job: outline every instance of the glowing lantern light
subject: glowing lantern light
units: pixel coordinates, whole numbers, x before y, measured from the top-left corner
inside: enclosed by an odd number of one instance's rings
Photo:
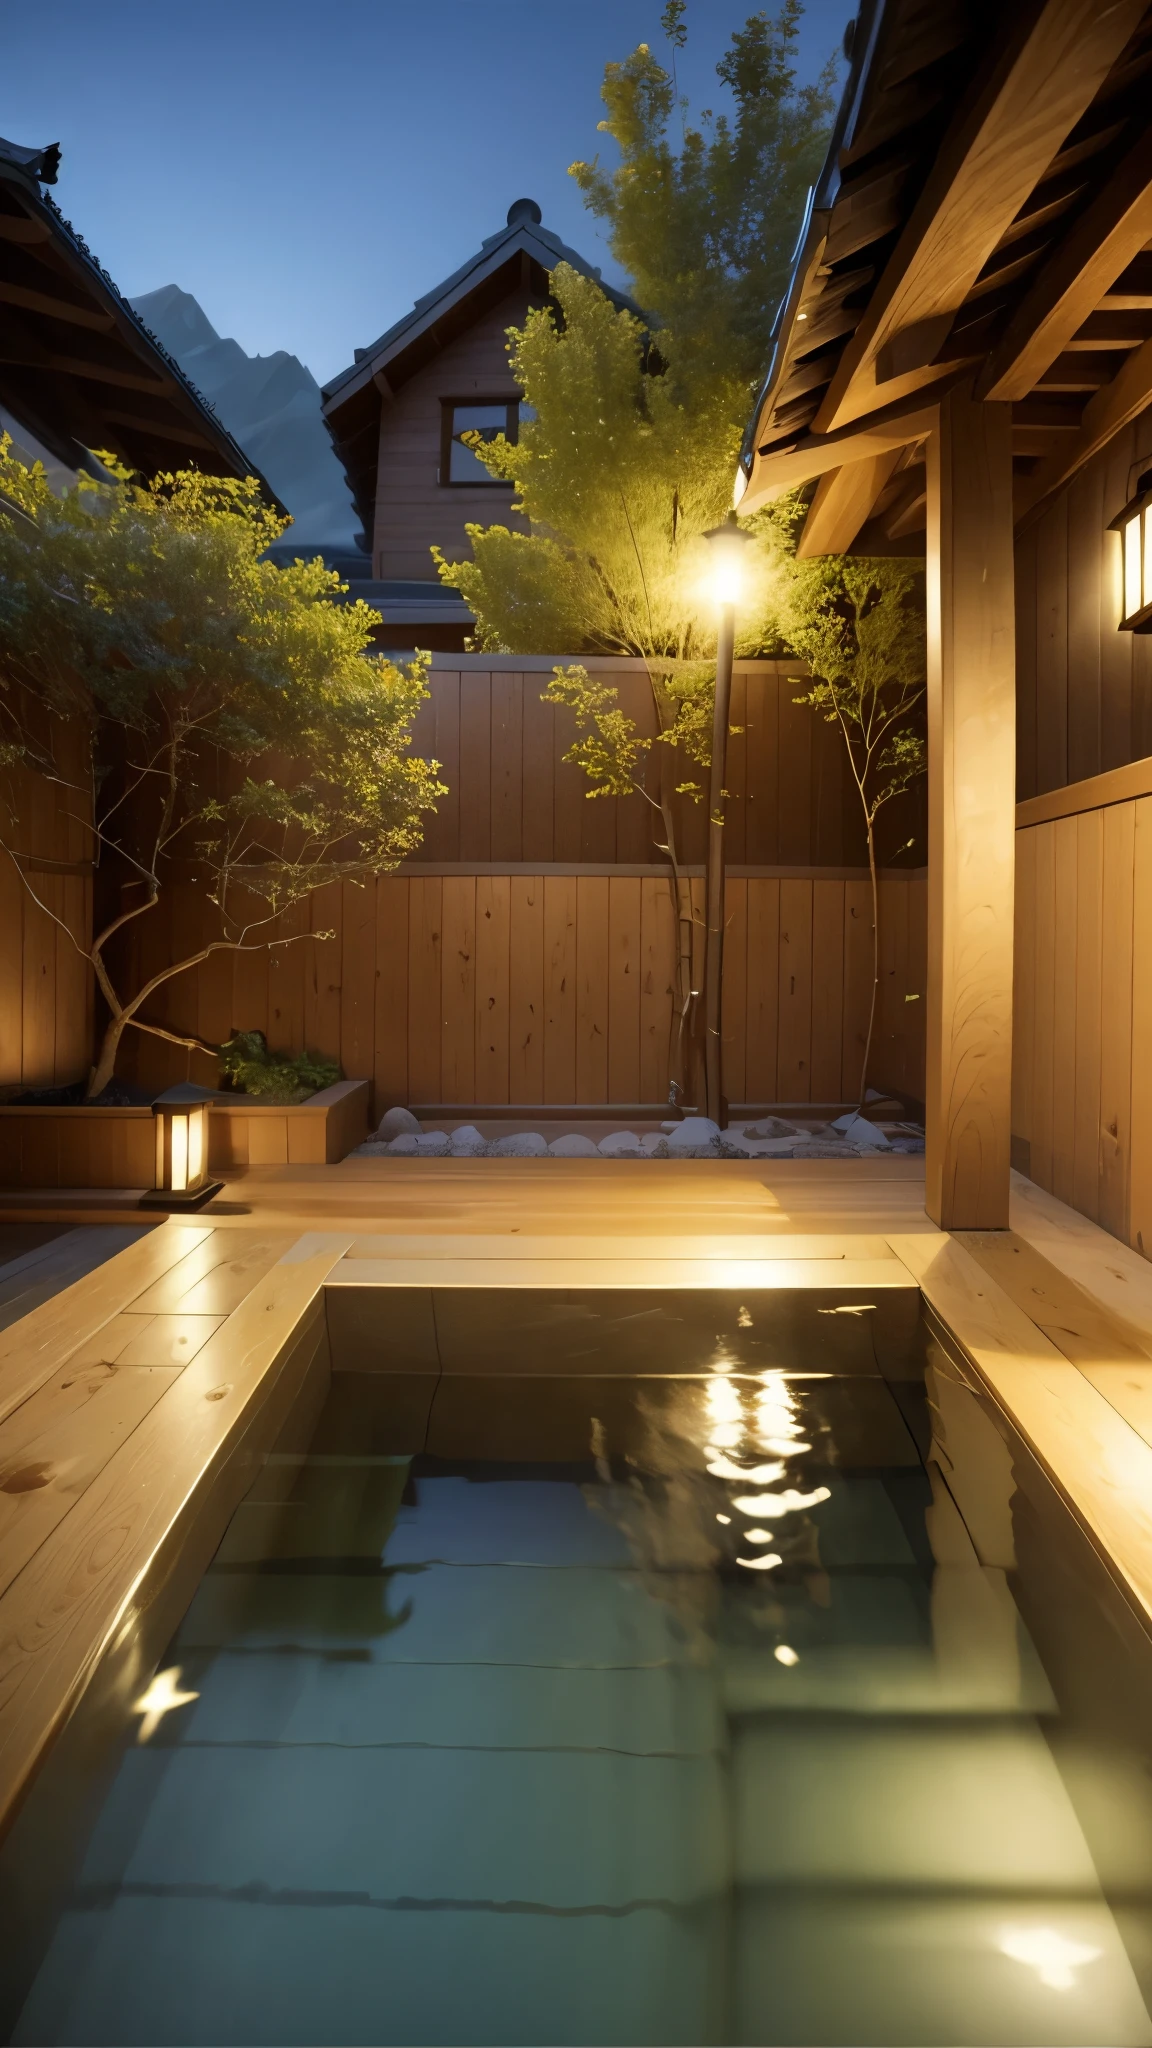
[[[142,1206],[173,1208],[197,1208],[222,1189],[223,1182],[208,1180],[208,1113],[213,1097],[210,1091],[187,1083],[174,1086],[156,1098],[153,1104],[155,1128],[155,1188],[142,1198]]]
[[[1139,476],[1135,495],[1109,525],[1109,530],[1120,533],[1122,550],[1122,613],[1118,629],[1136,632],[1152,632],[1152,526],[1148,520],[1152,507],[1152,469]]]

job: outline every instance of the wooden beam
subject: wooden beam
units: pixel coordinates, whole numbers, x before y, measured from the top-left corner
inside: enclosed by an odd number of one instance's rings
[[[1018,830],[1152,795],[1152,757],[1144,757],[1135,761],[1023,801],[1016,806],[1016,826]]]
[[[893,473],[902,451],[896,447],[826,472],[821,478],[807,516],[797,549],[797,558],[808,559],[823,555],[844,553],[852,544],[871,514],[879,496]]]
[[[928,504],[927,558],[929,845],[926,1115],[926,1208],[945,1229],[1007,1228],[1010,1160],[1015,741],[1011,407],[979,402],[961,386],[946,396],[927,450]]]
[[[1094,456],[1108,442],[1152,403],[1152,339],[1128,355],[1112,381],[1100,389],[1084,406],[1079,431],[1063,440],[1027,481],[1024,487],[1021,518],[1033,518],[1051,495]]]
[[[1056,360],[1114,282],[1152,236],[1152,131],[1146,131],[1048,259],[1017,307],[1000,342],[985,366],[976,387],[978,396],[999,400],[1022,399]]]
[[[796,486],[846,464],[859,463],[926,438],[935,425],[937,392],[929,399],[906,400],[876,413],[871,419],[830,435],[808,435],[800,441],[758,451],[747,489],[738,507],[742,517]]]
[[[112,315],[92,307],[60,299],[52,295],[0,279],[0,303],[9,304],[73,324],[104,332],[111,331],[116,324]]]
[[[814,432],[825,434],[924,383],[926,367],[909,367],[885,385],[879,379],[877,357],[900,337],[922,336],[927,350],[943,316],[954,314],[1075,123],[1083,114],[1144,13],[1144,0],[1018,0],[1015,6],[997,11],[1001,48],[944,140],[935,165],[813,421]]]

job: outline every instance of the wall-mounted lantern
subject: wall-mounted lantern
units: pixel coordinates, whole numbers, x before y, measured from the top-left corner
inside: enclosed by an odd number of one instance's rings
[[[155,1184],[153,1190],[143,1196],[141,1206],[175,1209],[197,1208],[221,1190],[223,1182],[208,1180],[209,1128],[209,1107],[214,1098],[211,1092],[192,1083],[176,1084],[155,1099],[153,1106],[155,1133]]]
[[[1122,615],[1119,629],[1137,632],[1152,632],[1152,477],[1152,468],[1138,477],[1135,495],[1109,524],[1109,529],[1120,533],[1122,554]]]

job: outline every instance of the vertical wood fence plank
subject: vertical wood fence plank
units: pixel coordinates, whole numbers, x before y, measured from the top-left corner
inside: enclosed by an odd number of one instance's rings
[[[554,805],[553,828],[554,857],[557,862],[580,861],[584,812],[591,806],[587,795],[590,785],[582,769],[563,758],[579,737],[573,714],[559,705],[555,710],[553,733],[553,797]]]
[[[331,930],[335,935],[327,938],[316,937],[310,942],[305,980],[305,1040],[307,1049],[335,1057],[339,1054],[342,956],[340,927],[341,885],[337,883],[318,889],[311,898],[311,928],[314,934]]]
[[[812,763],[813,731],[816,715],[807,705],[793,701],[803,686],[795,684],[782,687],[779,698],[779,734],[780,766],[778,795],[780,848],[778,857],[781,865],[808,865],[812,859]],[[784,913],[782,901],[782,930]]]
[[[426,819],[422,857],[434,860],[455,861],[460,859],[460,806],[461,761],[460,728],[461,676],[458,672],[436,671],[430,680],[434,725],[432,755],[440,764],[439,780],[447,787],[447,794],[438,801],[436,812]]]
[[[480,1103],[506,1103],[511,1099],[509,1090],[510,908],[510,877],[506,875],[478,876],[476,882],[476,1014],[475,1099]]]
[[[376,925],[374,951],[374,1117],[377,1122],[387,1108],[408,1102],[409,936],[409,892],[425,886],[423,882],[398,875],[382,875],[376,881]]]
[[[1055,925],[1053,1037],[1053,1141],[1052,1192],[1065,1202],[1073,1201],[1074,1187],[1076,1051],[1077,821],[1075,817],[1055,821]]]
[[[580,876],[577,880],[577,914],[576,937],[577,973],[576,1058],[576,1100],[581,1103],[598,1103],[608,1101],[608,937],[609,883],[608,878]]]
[[[1100,1068],[1100,1164],[1099,1223],[1124,1241],[1129,1241],[1129,1177],[1132,1091],[1135,804],[1126,802],[1105,808],[1103,818],[1101,1064]]]
[[[839,1102],[842,1092],[844,965],[844,882],[816,881],[813,885],[812,1020],[811,1088],[814,1101]]]
[[[340,1061],[345,1078],[352,1079],[372,1078],[374,1065],[376,965],[375,954],[377,922],[376,886],[374,881],[362,886],[346,881],[342,886],[342,996],[340,1022]]]
[[[523,857],[523,701],[525,683],[531,684],[534,678],[507,672],[499,672],[492,675],[492,798],[491,860],[519,862]]]
[[[576,1102],[576,1026],[577,980],[576,933],[577,914],[577,882],[575,877],[549,876],[544,879],[544,958],[545,984],[544,1101],[567,1105]]]
[[[729,876],[726,881],[725,900],[725,925],[722,964],[722,1090],[729,1103],[747,1101],[747,1057],[746,1032],[748,981],[748,880]]]
[[[25,887],[15,862],[6,855],[0,855],[0,1085],[16,1087],[23,1081],[23,1018],[22,985],[24,950]]]
[[[460,735],[460,861],[488,862],[491,858],[491,677],[483,672],[466,671],[461,679]]]
[[[735,730],[730,731],[725,782],[728,792],[725,835],[727,862],[731,865],[745,864],[747,857],[747,754],[748,674],[735,665],[732,678],[730,724]]]
[[[40,1087],[52,1084],[55,1047],[56,958],[55,929],[48,911],[54,894],[53,877],[33,872],[29,879],[38,902],[28,893],[23,908],[23,952],[22,1079],[25,1086]]]
[[[749,878],[747,896],[747,962],[746,1101],[755,1104],[769,1104],[779,1099],[778,1074],[780,881],[770,878]]]
[[[1147,1053],[1152,1041],[1152,948],[1143,936],[1152,930],[1152,797],[1142,797],[1135,802],[1133,924],[1137,937],[1133,952],[1132,985],[1131,1147],[1130,1164],[1130,1242],[1147,1257],[1152,1257],[1152,1062]]]
[[[796,1103],[811,1100],[812,984],[812,882],[808,880],[784,880],[781,884],[780,907],[780,988],[778,1073],[782,1101]]]
[[[1099,810],[1077,816],[1076,973],[1075,1035],[1075,1100],[1073,1153],[1073,1201],[1077,1209],[1094,1220],[1098,1217],[1100,1169],[1101,1003],[1103,842],[1103,817]]]
[[[438,877],[413,877],[410,882],[408,937],[408,1098],[412,1104],[428,1104],[449,1099],[443,1091],[441,1050],[442,1032],[443,881]]]
[[[541,699],[549,680],[546,674],[529,671],[523,678],[522,716],[523,724],[522,786],[523,796],[522,859],[545,864],[555,859],[554,818],[555,723],[558,714],[553,706]]]
[[[641,878],[611,877],[608,883],[608,1040],[607,1101],[625,1103],[640,1101],[640,1007],[642,968],[641,955]]]
[[[903,1000],[908,987],[909,932],[908,928],[909,888],[905,882],[881,878],[879,886],[880,967],[874,1057],[868,1084],[884,1092],[904,1093],[906,1086],[908,1007]]]
[[[866,880],[845,882],[844,955],[844,995],[842,1077],[843,1100],[854,1103],[859,1095],[873,981],[873,910],[870,883]]]
[[[269,1030],[269,990],[271,961],[275,954],[263,945],[236,953],[233,975],[233,1020],[238,1030],[261,1030],[267,1038]],[[244,919],[259,917],[259,907],[254,898],[246,898],[240,908],[240,917]],[[257,939],[262,935],[254,932],[250,937]]]
[[[1049,823],[1035,828],[1035,939],[1034,948],[1035,986],[1033,1016],[1033,1067],[1030,1148],[1030,1177],[1046,1190],[1053,1190],[1053,1166],[1056,876],[1055,867],[1055,827]]]
[[[509,1074],[508,1101],[525,1106],[546,1101],[544,1074],[544,877],[517,874],[510,878]]]
[[[641,967],[639,1100],[658,1104],[667,1100],[670,1077],[670,1048],[673,1023],[675,962],[675,919],[670,884],[663,878],[646,877],[641,880]]]
[[[443,878],[442,917],[443,942],[441,980],[442,1024],[441,1050],[443,1102],[463,1105],[475,1101],[476,1059],[476,934],[477,878],[469,875]]]
[[[773,865],[780,860],[779,846],[778,703],[783,690],[795,695],[795,687],[761,671],[749,686],[746,698],[747,736],[745,749],[747,780],[746,862],[750,865]]]

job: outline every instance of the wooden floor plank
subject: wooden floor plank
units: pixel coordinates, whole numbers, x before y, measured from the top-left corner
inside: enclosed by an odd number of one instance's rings
[[[312,1358],[323,1331],[316,1300],[324,1281],[351,1241],[349,1236],[307,1232],[258,1284],[138,1423],[0,1597],[0,1816],[10,1812],[102,1654],[123,1663],[122,1682],[130,1688],[136,1659],[158,1656],[173,1619],[165,1605],[165,1591],[174,1587],[177,1615],[192,1591],[247,1480],[247,1468],[233,1455],[260,1413],[270,1413],[304,1347]],[[119,1376],[127,1383],[141,1376],[136,1368]]]
[[[0,1334],[0,1421],[32,1394],[88,1338],[197,1247],[211,1240],[214,1226],[167,1221],[106,1264],[89,1273]]]

